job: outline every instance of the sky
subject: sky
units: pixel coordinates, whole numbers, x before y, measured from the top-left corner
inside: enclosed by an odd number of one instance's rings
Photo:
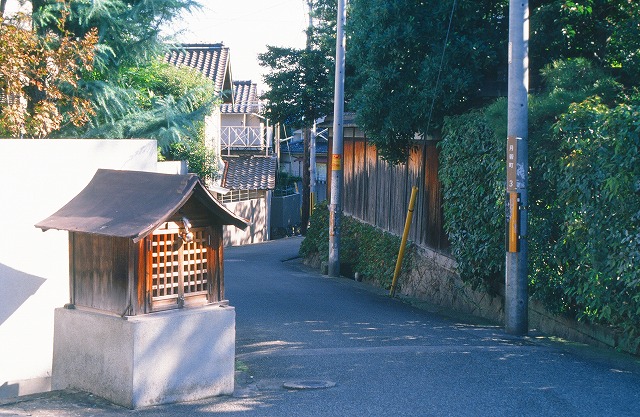
[[[305,46],[305,30],[308,24],[306,0],[199,0],[202,8],[175,21],[171,26],[164,29],[167,34],[178,33],[177,41],[183,43],[223,43],[230,48],[230,59],[233,80],[250,80],[258,84],[258,92],[263,91],[266,87],[262,79],[265,70],[259,66],[257,55],[266,51],[266,45],[300,48]],[[19,0],[9,0],[7,7],[9,14],[19,7]]]
[[[263,91],[266,87],[262,79],[265,70],[259,66],[257,55],[266,51],[266,45],[299,48],[305,47],[305,38],[304,31],[308,23],[306,0],[200,0],[202,8],[184,16],[167,30],[168,33],[179,32],[176,39],[182,43],[222,43],[230,48],[230,61],[233,80],[250,80],[258,84],[258,92]]]

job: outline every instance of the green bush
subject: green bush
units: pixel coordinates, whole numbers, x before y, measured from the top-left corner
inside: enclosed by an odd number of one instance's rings
[[[444,226],[450,242],[452,254],[458,261],[460,277],[475,288],[483,288],[491,292],[496,292],[504,279],[504,238],[502,233],[505,215],[504,200],[504,179],[505,175],[504,150],[504,141],[495,134],[483,112],[476,111],[460,116],[446,119],[444,127],[445,139],[439,144],[441,151],[440,176],[444,192],[444,202],[443,206],[445,222]]]
[[[558,197],[564,215],[559,238],[552,249],[558,260],[556,266],[562,273],[558,274],[563,290],[564,302],[573,309],[579,318],[623,327],[627,337],[637,337],[640,329],[640,211],[640,104],[621,104],[609,109],[598,97],[579,103],[573,104],[556,125],[556,133],[562,140],[563,157],[559,161]]]
[[[351,269],[363,274],[365,280],[372,281],[385,288],[390,288],[401,242],[401,238],[350,217],[342,215],[341,219],[340,238],[340,255],[341,271]],[[329,260],[329,212],[328,207],[325,203],[321,203],[316,206],[310,219],[310,225],[300,248],[300,255],[304,257],[318,256],[321,261]],[[407,261],[409,253],[404,257],[403,268],[407,267]]]
[[[207,148],[201,140],[189,139],[178,142],[175,142],[170,145],[168,150],[162,156],[169,160],[187,160],[188,172],[197,174],[200,178],[207,182],[218,178],[221,174],[217,165],[217,157],[213,149]]]
[[[595,69],[584,59],[553,63],[545,69],[546,92],[530,98],[529,129],[529,267],[530,293],[553,311],[568,313],[579,319],[623,328],[627,337],[637,337],[640,329],[640,273],[637,267],[640,260],[640,102],[638,94],[631,97],[624,96],[620,85],[600,70]],[[484,109],[447,119],[441,144],[440,176],[443,184],[445,227],[463,280],[490,290],[500,286],[504,280],[504,226],[506,119],[506,101],[500,100]]]

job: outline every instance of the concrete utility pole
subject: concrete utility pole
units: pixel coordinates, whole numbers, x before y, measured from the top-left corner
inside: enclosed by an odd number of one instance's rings
[[[311,133],[310,148],[310,208],[310,215],[313,215],[314,206],[316,202],[316,179],[317,175],[316,170],[316,148],[317,130],[316,121],[313,122],[313,128]]]
[[[329,235],[329,249],[328,276],[336,277],[340,275],[340,264],[339,260],[340,246],[340,216],[342,212],[341,199],[343,180],[343,131],[344,97],[345,61],[346,39],[344,28],[346,17],[345,0],[337,0],[337,28],[335,74],[333,136],[331,170],[331,193],[329,211],[330,216]]]
[[[528,269],[527,265],[528,251],[527,237],[528,207],[528,65],[529,15],[528,0],[510,0],[509,13],[508,76],[507,175],[506,194],[507,246],[506,250],[505,305],[505,329],[507,333],[525,336],[528,332]]]
[[[315,203],[316,185],[316,121],[314,120],[310,138],[309,163],[310,178],[309,195],[309,215],[312,215]],[[308,30],[311,31],[313,27],[312,0],[307,1],[308,11]],[[307,46],[310,47],[310,32],[307,36]]]
[[[301,224],[301,234],[305,235],[307,231],[311,210],[311,192],[310,185],[311,181],[310,176],[310,157],[311,127],[308,122],[314,123],[313,119],[309,121],[307,115],[312,114],[310,103],[305,103],[305,106],[308,106],[303,117],[303,148],[302,189]],[[306,44],[305,53],[310,54],[312,47],[311,37],[313,26],[312,0],[308,0],[307,5],[309,10],[308,17],[309,21],[306,36]],[[305,82],[309,84],[308,73],[305,76]]]

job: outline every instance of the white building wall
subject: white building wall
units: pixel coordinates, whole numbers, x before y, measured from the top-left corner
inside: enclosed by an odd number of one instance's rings
[[[205,117],[205,146],[209,148],[213,149],[216,155],[221,155],[221,127],[222,123],[221,118],[221,113],[219,108],[215,108],[213,113]]]
[[[253,114],[243,113],[223,113],[221,119],[222,126],[237,126],[256,127],[260,127],[262,122],[264,124],[264,119],[258,116]]]
[[[237,246],[254,243],[269,241],[270,217],[269,209],[270,205],[271,192],[269,190],[264,197],[236,202],[228,202],[224,204],[229,210],[238,216],[249,220],[250,224],[244,231],[234,226],[223,226],[223,237],[225,246]]]
[[[43,232],[33,226],[60,208],[86,186],[98,168],[156,171],[157,143],[151,140],[20,140],[0,139],[0,258],[0,398],[49,390],[52,362],[54,309],[69,302],[68,233],[54,230]]]

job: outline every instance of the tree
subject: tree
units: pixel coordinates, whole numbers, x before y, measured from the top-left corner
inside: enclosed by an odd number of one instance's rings
[[[96,30],[86,32],[81,38],[77,38],[65,29],[68,13],[68,4],[60,1],[60,12],[55,19],[55,26],[39,35],[30,29],[28,16],[19,13],[13,20],[6,21],[0,17],[0,95],[4,102],[0,103],[0,137],[30,137],[43,138],[68,125],[80,127],[86,124],[94,112],[90,102],[76,94],[78,84],[83,73],[92,71],[94,46],[97,41]]]
[[[310,11],[316,23],[307,29],[307,44],[305,49],[284,48],[272,46],[267,46],[267,52],[259,55],[260,65],[268,68],[272,71],[263,78],[270,89],[261,97],[267,100],[266,113],[271,120],[295,128],[305,128],[303,178],[303,196],[301,226],[301,233],[306,233],[310,210],[309,186],[310,182],[309,169],[309,144],[310,130],[315,120],[330,113],[332,108],[333,94],[333,57],[330,38],[331,19],[327,16],[331,10],[330,2],[326,0],[309,0]]]
[[[347,58],[356,69],[356,88],[353,106],[356,110],[358,123],[365,131],[383,157],[392,162],[403,162],[416,133],[424,135],[433,134],[441,124],[443,115],[460,113],[477,104],[477,92],[488,81],[499,79],[502,67],[506,68],[507,2],[487,0],[470,2],[397,0],[353,0],[347,25],[350,36]]]
[[[70,2],[69,18],[66,24],[66,29],[80,37],[94,28],[98,30],[99,41],[95,59],[96,70],[100,72],[111,72],[122,67],[130,67],[147,63],[161,55],[166,48],[161,32],[162,28],[183,12],[199,7],[195,0],[104,0],[97,1],[74,0]],[[45,27],[51,23],[50,16],[60,8],[59,0],[33,0],[33,16],[37,27]]]
[[[211,113],[213,107],[219,104],[213,82],[197,71],[189,68],[179,68],[161,62],[157,59],[143,66],[123,68],[109,81],[117,86],[115,90],[121,95],[112,101],[126,104],[114,112],[105,112],[94,117],[87,129],[77,132],[79,136],[99,138],[152,138],[157,140],[163,151],[167,151],[172,143],[193,139],[204,139],[201,127],[205,116]]]
[[[416,133],[424,135],[438,131],[444,116],[459,114],[487,103],[480,94],[489,84],[506,79],[507,0],[486,0],[470,2],[415,0],[352,0],[348,27],[350,35],[347,59],[356,70],[355,95],[352,106],[357,112],[357,121],[384,157],[393,162],[403,162]],[[635,85],[640,68],[640,38],[637,24],[640,13],[640,3],[626,0],[532,0],[531,7],[530,73],[532,92],[541,89],[540,70],[555,60],[583,57],[619,76],[627,86]]]
[[[310,127],[316,119],[327,114],[331,108],[332,91],[330,81],[331,71],[330,66],[331,62],[324,52],[318,49],[295,49],[271,46],[267,46],[267,52],[259,55],[259,59],[262,66],[270,68],[271,72],[264,76],[265,83],[269,86],[269,90],[261,96],[268,101],[266,108],[266,115],[272,120],[294,128]]]
[[[548,64],[559,59],[572,59],[580,57],[588,59],[598,66],[604,68],[614,69],[625,78],[626,83],[637,83],[637,75],[640,71],[640,38],[638,30],[638,16],[640,16],[640,2],[624,0],[589,0],[582,2],[570,0],[536,0],[531,2],[531,44],[530,49],[531,73],[534,79],[540,75],[540,71]]]
[[[65,29],[76,36],[82,36],[92,30],[97,30],[98,42],[96,46],[94,71],[86,74],[79,83],[78,95],[91,102],[95,112],[84,127],[69,126],[56,132],[55,136],[128,138],[137,137],[156,139],[164,150],[168,149],[171,143],[192,138],[204,116],[214,104],[216,97],[212,94],[202,101],[202,93],[209,90],[208,81],[202,77],[198,79],[198,90],[189,90],[187,94],[175,95],[170,91],[163,92],[160,84],[144,85],[153,80],[152,72],[161,70],[157,65],[168,45],[161,35],[161,28],[182,12],[191,10],[198,6],[194,0],[106,0],[98,1],[76,0],[71,2]],[[61,5],[55,0],[38,0],[33,2],[34,25],[39,32],[51,27],[51,17],[59,11]],[[151,76],[147,81],[144,74]],[[145,93],[148,99],[141,99]]]

